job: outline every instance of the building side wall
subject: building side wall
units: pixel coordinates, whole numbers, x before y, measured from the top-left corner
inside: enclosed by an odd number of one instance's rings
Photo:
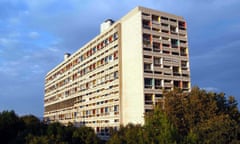
[[[137,12],[136,14],[126,18],[121,21],[121,47],[122,53],[121,57],[122,63],[122,71],[121,69],[122,77],[122,84],[121,107],[122,116],[121,120],[122,124],[125,125],[129,123],[142,124],[144,123],[144,119],[143,115],[144,113],[144,109],[143,76],[143,71],[142,42],[141,19],[141,12]]]

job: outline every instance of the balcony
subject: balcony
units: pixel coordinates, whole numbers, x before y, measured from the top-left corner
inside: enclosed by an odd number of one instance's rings
[[[158,25],[162,24],[160,22],[156,20],[152,20],[152,24]]]
[[[181,34],[186,35],[187,34],[186,30],[183,30],[179,29],[179,34]]]
[[[161,21],[163,23],[168,23],[168,20],[166,19],[161,18],[160,22]]]
[[[180,41],[180,47],[187,47],[187,43],[181,43]]]
[[[160,38],[153,38],[153,42],[161,42]]]
[[[161,89],[164,88],[160,85],[155,85],[155,89]]]
[[[184,74],[187,75],[185,74],[189,75],[189,71],[187,70],[181,70],[182,74]]]
[[[152,23],[152,28],[156,28],[159,29],[160,27],[160,25],[155,23]]]
[[[169,31],[169,27],[167,26],[163,26],[162,25],[161,30]]]
[[[150,31],[151,27],[148,25],[144,25],[143,23],[143,28],[145,29],[149,29]]]
[[[168,60],[164,60],[163,63],[165,65],[171,65],[172,63],[172,62]]]
[[[148,105],[152,105],[153,103],[153,101],[149,100],[145,100],[145,104]]]
[[[150,85],[146,84],[145,83],[144,88],[149,89],[153,89],[153,85]]]
[[[162,43],[166,44],[170,44],[170,41],[168,40],[164,40],[163,38]]]
[[[172,87],[173,85],[174,84],[168,83],[164,83],[164,87]]]
[[[150,15],[142,15],[142,19],[146,20],[150,20],[151,16],[150,18]]]

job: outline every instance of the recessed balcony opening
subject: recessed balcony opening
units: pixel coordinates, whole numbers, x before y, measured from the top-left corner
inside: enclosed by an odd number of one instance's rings
[[[171,34],[177,34],[178,32],[178,28],[179,27],[170,25],[170,30]]]
[[[173,66],[172,71],[173,71],[173,75],[176,76],[180,76],[180,74],[179,67],[175,66]]]
[[[144,96],[145,104],[152,105],[153,103],[153,94],[145,94]]]
[[[186,61],[181,61],[181,66],[182,70],[188,70],[188,62]]]
[[[152,64],[150,63],[144,63],[144,72],[148,73],[152,73]]]
[[[162,62],[162,59],[159,57],[154,57],[154,66],[161,66]]]
[[[178,48],[179,46],[179,40],[175,39],[171,39],[171,44],[172,48]]]
[[[186,30],[186,22],[182,21],[179,21],[178,24],[179,29],[184,30]]]
[[[142,23],[143,28],[147,29],[151,29],[151,25],[149,20],[143,20]]]
[[[143,34],[143,46],[146,47],[151,47],[151,39],[152,39],[150,34]]]
[[[189,89],[189,82],[187,81],[183,81],[182,84],[182,88],[185,89]]]
[[[155,15],[152,15],[152,23],[156,24],[160,24],[160,17]]]
[[[160,79],[155,79],[155,89],[162,89],[162,80]]]
[[[174,84],[175,89],[176,88],[180,88],[181,84],[180,86],[180,81],[175,81],[173,82]]]
[[[161,51],[160,44],[160,43],[153,42],[153,51],[156,52],[160,52]]]
[[[144,78],[144,87],[148,89],[152,89],[153,87],[153,79],[151,78]]]
[[[180,47],[180,55],[183,56],[187,56],[187,48],[183,47]]]

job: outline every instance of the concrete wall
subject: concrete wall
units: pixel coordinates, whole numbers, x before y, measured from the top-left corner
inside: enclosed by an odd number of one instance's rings
[[[121,122],[124,126],[129,123],[142,124],[144,123],[144,101],[143,68],[142,33],[141,12],[136,12],[138,13],[133,15],[129,15],[122,19],[121,30],[121,52],[122,56],[121,60],[122,64],[122,81],[121,110],[122,114],[121,118]]]

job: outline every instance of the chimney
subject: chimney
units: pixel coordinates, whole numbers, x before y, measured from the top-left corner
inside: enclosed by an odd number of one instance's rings
[[[69,53],[65,53],[64,56],[64,60],[66,60],[72,55]]]
[[[101,24],[100,29],[101,34],[103,32],[111,26],[114,22],[112,19],[108,19],[106,20]]]

